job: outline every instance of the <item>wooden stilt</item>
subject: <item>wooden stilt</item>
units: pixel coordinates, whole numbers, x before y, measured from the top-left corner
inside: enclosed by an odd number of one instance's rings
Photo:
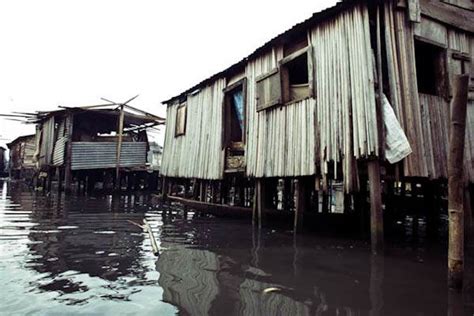
[[[257,209],[258,217],[258,227],[260,228],[262,225],[264,215],[265,201],[265,196],[264,192],[265,192],[264,180],[260,178],[256,180],[256,187],[257,191],[256,198]]]
[[[161,189],[162,197],[163,201],[166,201],[167,199],[167,178],[163,176],[162,178],[161,185]]]
[[[303,219],[303,215],[305,203],[305,187],[303,182],[302,179],[296,179],[294,182],[294,186],[295,188],[294,192],[295,196],[295,201],[294,224],[294,231],[295,233],[300,232],[302,231]]]
[[[205,188],[206,190],[205,182],[204,180],[200,180],[200,196],[199,200],[202,202],[206,201],[205,200]]]
[[[448,203],[449,225],[448,264],[448,284],[450,288],[461,290],[463,285],[464,263],[464,225],[463,202],[464,189],[463,172],[463,164],[465,133],[465,127],[469,74],[456,76],[453,79],[453,97],[450,104],[451,112],[450,133],[448,157]]]
[[[66,150],[65,161],[64,174],[65,172],[64,181],[65,181],[64,185],[65,193],[67,194],[71,193],[72,173],[71,167],[72,149],[73,124],[74,117],[72,113],[69,113],[67,117],[67,137]]]
[[[368,162],[369,189],[370,195],[370,218],[371,236],[371,240],[372,252],[375,254],[383,250],[383,220],[381,191],[380,170],[379,160],[373,160]]]
[[[254,185],[253,195],[252,212],[252,223],[254,226],[257,222],[258,204],[258,199],[257,195],[258,191],[257,188],[258,186],[257,181],[259,180],[255,180]]]
[[[121,152],[123,136],[124,120],[124,104],[120,105],[120,112],[118,124],[118,129],[117,133],[118,137],[117,140],[116,161],[116,180],[120,179],[120,166]]]

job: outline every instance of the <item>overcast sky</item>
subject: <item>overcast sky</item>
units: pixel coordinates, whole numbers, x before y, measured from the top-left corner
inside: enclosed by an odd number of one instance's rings
[[[273,37],[305,19],[315,12],[335,4],[335,0],[309,0],[271,1],[261,0],[219,1],[203,0],[199,1],[103,0],[28,0],[0,1],[0,113],[56,109],[57,105],[76,106],[101,103],[100,96],[119,102],[140,94],[131,104],[158,115],[165,116],[165,108],[160,102],[179,93],[213,74],[222,70],[244,57]],[[34,132],[34,127],[0,118],[0,147],[20,135]]]

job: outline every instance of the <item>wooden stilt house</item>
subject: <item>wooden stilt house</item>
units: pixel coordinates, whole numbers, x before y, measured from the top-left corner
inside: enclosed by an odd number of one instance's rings
[[[22,179],[31,180],[35,173],[36,168],[36,164],[34,159],[35,147],[35,140],[36,136],[34,135],[26,135],[18,137],[7,145],[9,149],[9,174],[11,178],[16,179]]]
[[[164,124],[164,119],[126,105],[109,104],[96,106],[65,108],[55,111],[39,113],[29,121],[37,124],[36,143],[37,143],[36,158],[38,162],[38,171],[50,180],[55,175],[60,180],[64,179],[66,191],[71,188],[71,183],[75,180],[79,182],[87,181],[89,186],[93,186],[96,181],[110,179],[118,188],[124,176],[147,171],[147,153],[149,149],[146,130],[160,124]]]
[[[381,183],[412,181],[425,182],[447,179],[448,125],[452,75],[471,73],[465,149],[465,169],[466,181],[474,182],[474,104],[471,60],[474,55],[474,7],[470,0],[435,1],[419,0],[356,1],[345,0],[330,8],[316,14],[267,42],[244,59],[164,102],[167,107],[167,124],[161,173],[168,181],[164,193],[172,193],[177,182],[192,190],[188,195],[208,202],[232,204],[227,195],[240,196],[240,206],[253,206],[256,214],[274,206],[277,198],[274,193],[279,179],[284,182],[291,178],[290,191],[303,196],[295,199],[295,226],[299,225],[302,210],[307,210],[307,196],[313,191],[322,192],[323,200],[332,183],[339,183],[345,194],[356,195],[369,189],[372,207],[372,230],[381,233]],[[327,200],[322,207],[327,209]]]

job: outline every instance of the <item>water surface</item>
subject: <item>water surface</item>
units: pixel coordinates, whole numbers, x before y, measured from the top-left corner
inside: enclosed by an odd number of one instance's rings
[[[255,229],[246,221],[220,219],[184,210],[177,206],[153,205],[150,196],[145,194],[123,195],[70,196],[35,192],[20,184],[0,182],[0,315],[63,315],[74,314],[97,315],[391,315],[444,315],[458,312],[471,316],[474,312],[473,293],[470,281],[464,295],[450,295],[446,288],[446,249],[443,243],[425,243],[421,244],[393,243],[388,245],[385,256],[372,256],[367,241],[324,237],[309,233],[295,237],[286,227]],[[148,234],[128,221],[140,223],[146,218],[152,227],[161,252],[158,258],[153,255]],[[472,269],[467,266],[469,280]]]

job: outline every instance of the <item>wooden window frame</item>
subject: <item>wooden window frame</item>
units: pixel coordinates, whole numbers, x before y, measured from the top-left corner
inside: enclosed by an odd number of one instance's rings
[[[247,78],[245,77],[228,86],[223,89],[224,96],[222,109],[223,111],[223,124],[226,125],[230,123],[229,121],[230,119],[227,115],[227,107],[231,105],[229,98],[231,92],[241,87],[242,87],[243,109],[243,120],[242,137],[242,141],[245,145],[247,137],[246,132],[247,134],[247,125],[246,121],[247,117]],[[225,128],[223,125],[222,132],[222,148],[224,148],[228,145],[226,135]]]
[[[443,66],[442,73],[443,71],[442,77],[442,81],[441,83],[442,87],[439,91],[439,95],[434,95],[447,99],[450,94],[450,85],[448,77],[449,71],[450,71],[449,66],[449,49],[447,45],[442,43],[437,42],[421,36],[415,35],[413,37],[413,44],[415,48],[415,41],[418,41],[422,43],[434,46],[438,49],[442,50],[442,68]],[[415,54],[415,67],[417,67],[416,64],[416,51]],[[416,80],[418,80],[418,73],[416,73]]]
[[[315,88],[315,84],[313,47],[309,45],[290,54],[279,61],[278,66],[266,73],[257,77],[256,76],[257,107],[256,111],[258,112],[272,108],[278,105],[288,105],[307,99],[316,97]],[[308,96],[292,100],[289,100],[289,88],[287,82],[289,79],[287,70],[285,69],[287,64],[304,54],[307,55],[308,79],[308,86],[309,92]],[[259,106],[258,101],[258,84],[262,81],[278,73],[279,78],[277,79],[280,85],[280,97],[264,105]]]
[[[177,106],[175,124],[175,137],[177,137],[185,135],[186,131],[187,119],[187,103],[185,102],[183,103],[181,103]],[[179,112],[181,108],[184,108],[184,123],[183,131],[179,131],[178,128],[178,122]]]
[[[284,105],[287,105],[298,102],[302,100],[314,97],[314,72],[313,53],[313,49],[311,45],[309,45],[290,54],[279,61],[279,67],[281,74],[281,84],[282,98]],[[308,87],[309,91],[308,96],[292,100],[289,100],[290,96],[289,87],[287,83],[289,79],[288,75],[288,71],[286,69],[286,65],[305,54],[307,55],[308,79]]]

